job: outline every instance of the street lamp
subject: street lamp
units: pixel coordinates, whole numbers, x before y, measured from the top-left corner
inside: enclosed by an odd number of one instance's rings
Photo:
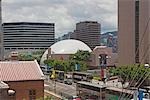
[[[110,58],[107,54],[106,59]]]
[[[104,71],[103,70],[103,66],[104,62],[103,57],[102,55],[99,55],[98,59],[99,57],[99,66],[101,70],[100,74],[101,73],[100,77],[101,75],[101,80],[104,76],[103,75]],[[102,91],[100,87],[100,90],[99,99],[102,100]]]

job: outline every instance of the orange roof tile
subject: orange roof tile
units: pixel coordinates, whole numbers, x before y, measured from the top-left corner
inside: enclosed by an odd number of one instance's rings
[[[3,61],[5,62],[0,62],[0,80],[3,81],[15,81],[30,80],[39,80],[44,79],[44,76],[37,61]]]

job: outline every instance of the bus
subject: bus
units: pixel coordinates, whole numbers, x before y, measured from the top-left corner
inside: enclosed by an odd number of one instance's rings
[[[106,86],[103,86],[98,84],[94,84],[90,82],[80,81],[81,82],[77,82],[76,87],[76,92],[79,97],[81,97],[82,100],[106,100],[105,97],[105,92]],[[110,100],[112,100],[111,98]]]
[[[73,72],[73,73],[72,77],[74,82],[77,83],[79,81],[84,81],[91,82],[91,81],[93,77],[91,73],[79,72]]]

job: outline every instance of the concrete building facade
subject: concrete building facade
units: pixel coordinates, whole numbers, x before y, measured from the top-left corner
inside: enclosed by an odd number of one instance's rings
[[[139,19],[139,34],[140,32],[139,36],[141,43],[139,44],[140,46],[139,53],[140,51],[139,55],[139,59],[141,63],[149,63],[150,65],[150,0],[140,0],[141,3],[139,5],[140,7],[139,12],[140,10]]]
[[[129,64],[142,63],[149,63],[150,61],[149,57],[150,57],[148,54],[149,50],[150,36],[150,26],[149,22],[150,16],[150,1],[148,0],[118,0],[118,58],[119,65]],[[145,56],[146,55],[148,56]]]
[[[6,55],[10,52],[15,51],[24,51],[41,50],[45,50],[54,43],[55,40],[54,39],[55,34],[54,23],[41,23],[23,22],[18,22],[14,23],[3,23],[3,27],[4,35],[3,39],[4,47],[4,51]]]
[[[105,57],[106,62],[106,66],[109,67],[115,66],[118,62],[116,61],[118,60],[117,57],[118,57],[117,53],[113,53],[112,50],[112,48],[104,46],[96,46],[93,50],[90,57],[90,63],[89,61],[88,65],[94,68],[98,68],[96,67],[100,68],[100,58],[98,58],[102,55],[106,55],[106,59]]]
[[[85,22],[80,22],[76,24],[76,30],[74,32],[75,35],[76,33],[75,38],[75,39],[79,40],[85,43],[92,49],[93,49],[97,46],[100,46],[100,37],[101,27],[100,23],[99,23],[95,21],[83,21]]]

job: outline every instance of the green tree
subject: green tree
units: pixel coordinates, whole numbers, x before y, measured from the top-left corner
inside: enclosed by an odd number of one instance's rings
[[[74,71],[75,69],[75,64],[77,64],[77,62],[80,66],[80,70],[82,71],[86,71],[87,69],[87,64],[83,61],[68,60],[58,60],[54,59],[56,60],[52,59],[47,59],[49,60],[45,60],[44,63],[45,64],[49,66],[50,66],[56,70],[59,70],[67,72]]]
[[[136,84],[136,82],[139,82],[143,80],[143,78],[147,77],[147,79],[150,77],[149,72],[150,72],[150,68],[145,68],[144,65],[130,65],[126,66],[122,66],[110,69],[110,73],[113,75],[115,75],[119,76],[119,77],[124,85],[125,82],[129,82],[129,84]],[[149,75],[148,77],[146,76]]]
[[[68,60],[69,65],[68,70],[69,71],[74,71],[75,65],[76,64],[75,60]]]
[[[67,72],[68,69],[67,69],[69,65],[69,63],[67,61],[63,60],[49,59],[47,60],[45,60],[44,63],[45,64],[55,69],[55,70],[59,70]]]
[[[77,52],[70,57],[70,59],[80,61],[85,61],[89,60],[90,56],[90,52],[88,51],[78,50]]]
[[[54,61],[56,60],[50,59],[46,60],[44,60],[44,64],[46,64],[48,66],[54,67]]]
[[[82,71],[86,71],[87,69],[87,63],[83,61],[78,61],[78,63],[80,66],[80,70]]]
[[[34,51],[36,52],[32,52],[28,53],[30,52],[25,52],[19,53],[18,58],[20,61],[32,61],[36,59],[39,64],[40,62],[40,60],[44,52],[42,51]]]
[[[75,54],[71,55],[70,58],[72,62],[73,63],[69,66],[72,66],[72,70],[75,70],[75,64],[79,64],[80,68],[80,71],[86,71],[87,69],[87,65],[86,61],[88,61],[90,57],[91,53],[88,51],[78,50]]]
[[[33,56],[29,54],[19,54],[18,59],[21,61],[30,61],[34,60]]]
[[[61,63],[61,67],[62,67],[64,72],[72,71],[71,70],[71,69],[69,65],[69,61],[63,60]]]
[[[90,56],[90,52],[86,51],[78,50],[80,51],[76,51],[78,52],[76,53],[72,55],[71,55],[69,60],[64,60],[50,59],[44,61],[44,65],[45,64],[52,67],[56,70],[59,70],[67,72],[74,71],[75,69],[75,65],[78,64],[79,64],[81,72],[82,71],[86,71],[87,70],[87,66],[86,62],[89,58]]]

